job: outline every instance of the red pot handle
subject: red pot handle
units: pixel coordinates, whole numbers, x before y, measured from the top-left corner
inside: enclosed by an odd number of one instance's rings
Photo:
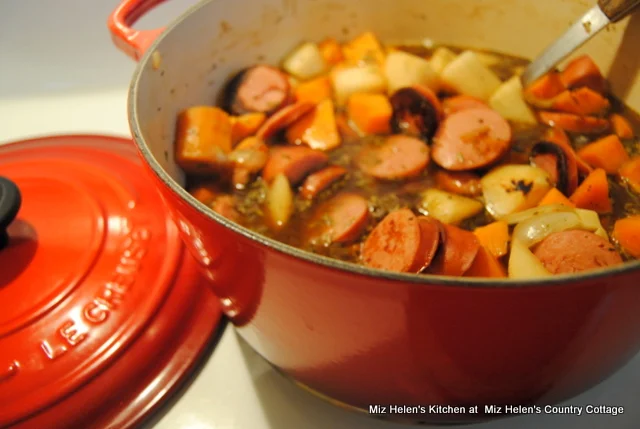
[[[137,20],[154,7],[165,0],[123,0],[108,18],[108,27],[111,33],[114,44],[122,51],[135,60],[138,61],[158,36],[163,32],[165,28],[161,28],[150,30],[135,30],[131,27]]]

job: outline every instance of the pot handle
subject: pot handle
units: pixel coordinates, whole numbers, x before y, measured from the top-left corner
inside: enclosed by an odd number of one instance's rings
[[[123,0],[117,8],[112,13],[109,17],[107,24],[112,36],[112,39],[116,47],[135,60],[138,61],[154,41],[165,29],[164,27],[151,30],[136,30],[131,27],[135,22],[151,9],[165,0]]]

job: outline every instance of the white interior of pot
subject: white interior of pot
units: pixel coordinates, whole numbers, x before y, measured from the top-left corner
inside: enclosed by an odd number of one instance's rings
[[[228,77],[242,68],[258,63],[278,64],[285,54],[304,40],[319,41],[329,36],[344,41],[364,31],[371,30],[385,43],[404,42],[418,43],[425,38],[441,43],[465,47],[487,49],[528,58],[534,57],[596,2],[581,0],[401,0],[370,2],[359,0],[328,1],[324,0],[208,0],[199,5],[161,39],[153,62],[150,55],[139,74],[136,94],[129,102],[139,126],[140,136],[145,141],[158,163],[180,184],[184,177],[173,161],[173,141],[176,114],[181,110],[194,105],[212,105]],[[578,52],[590,54],[611,82],[614,93],[636,110],[640,110],[640,82],[637,78],[640,60],[637,49],[640,44],[640,13],[601,32]]]

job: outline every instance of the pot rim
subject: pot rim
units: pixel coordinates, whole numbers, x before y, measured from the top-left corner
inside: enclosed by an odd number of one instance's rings
[[[601,280],[607,277],[640,272],[640,260],[628,261],[612,268],[594,270],[579,274],[553,275],[543,279],[531,279],[523,280],[445,276],[441,275],[424,275],[394,272],[371,268],[308,252],[262,235],[231,221],[210,209],[190,194],[165,171],[154,156],[146,142],[139,125],[139,119],[136,103],[140,80],[155,51],[166,37],[180,26],[185,19],[213,0],[204,0],[190,7],[169,25],[153,42],[140,58],[132,77],[128,92],[128,119],[134,142],[144,160],[158,178],[179,198],[208,219],[221,225],[242,236],[273,250],[298,259],[348,274],[365,276],[378,279],[429,286],[452,286],[470,288],[498,289],[520,287],[543,287],[564,285],[575,286],[582,282]]]

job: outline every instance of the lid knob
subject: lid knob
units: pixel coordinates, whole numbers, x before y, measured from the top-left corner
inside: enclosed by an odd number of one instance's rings
[[[9,240],[7,229],[18,213],[21,203],[21,194],[16,184],[10,180],[4,177],[0,177],[0,250],[7,246]]]

